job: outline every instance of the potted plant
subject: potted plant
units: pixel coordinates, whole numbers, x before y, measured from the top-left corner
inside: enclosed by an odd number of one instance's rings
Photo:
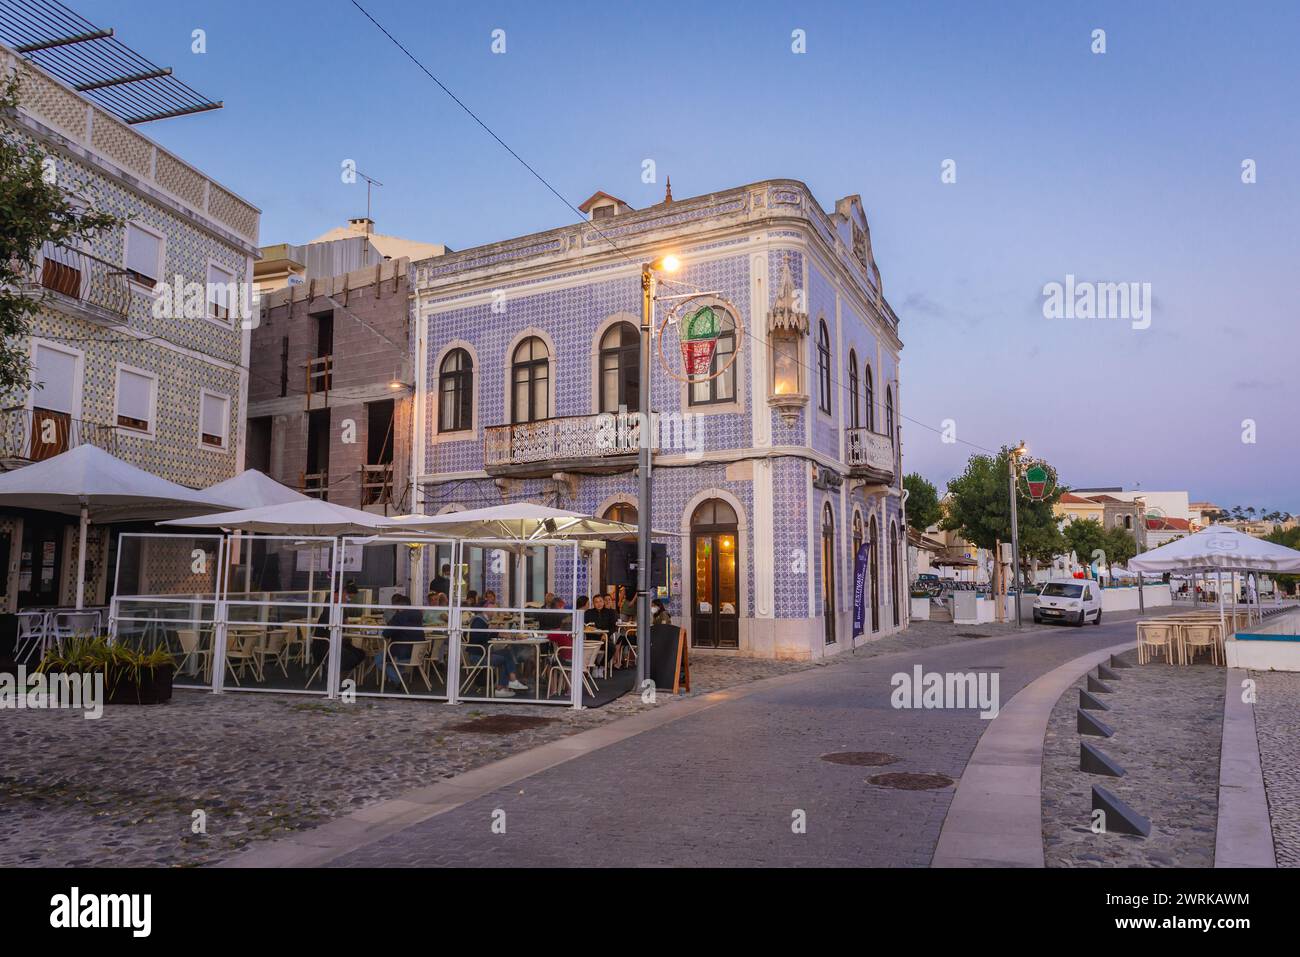
[[[46,673],[101,673],[104,677],[106,704],[152,704],[165,703],[171,699],[175,662],[169,651],[163,646],[146,653],[120,643],[113,643],[103,636],[70,637],[59,647],[50,649],[36,670]]]

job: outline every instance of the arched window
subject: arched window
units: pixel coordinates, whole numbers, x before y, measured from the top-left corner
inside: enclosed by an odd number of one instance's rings
[[[693,382],[690,386],[688,405],[695,406],[734,402],[736,397],[736,371],[740,361],[738,357],[733,361],[736,349],[735,323],[728,311],[717,305],[711,305],[720,320],[720,329],[710,367],[711,374],[725,367],[725,371],[707,380]]]
[[[819,325],[817,349],[818,355],[818,368],[820,392],[819,399],[819,409],[827,414],[831,414],[831,360],[830,341],[828,329],[824,320],[820,320]]]
[[[549,372],[550,357],[546,345],[541,338],[534,336],[526,339],[517,346],[512,357],[512,380],[511,423],[523,423],[547,418],[549,414],[550,391]]]
[[[634,525],[638,522],[639,514],[637,506],[627,502],[616,502],[605,509],[602,517],[608,520],[617,521]],[[608,549],[602,548],[600,552],[599,567],[599,589],[601,594],[608,593],[612,588],[609,579],[608,556]]]
[[[609,328],[601,339],[599,353],[600,382],[599,387],[599,412],[617,413],[621,407],[633,412],[639,410],[640,357],[640,336],[636,327],[627,322],[619,322]]]
[[[875,431],[875,419],[874,390],[872,370],[870,364],[865,365],[865,395],[866,427],[873,432]]]
[[[739,560],[738,523],[736,513],[729,504],[719,499],[711,499],[699,504],[691,518],[691,546],[692,580],[691,599],[692,644],[697,647],[738,648],[739,620],[738,572]]]
[[[450,351],[443,360],[439,372],[439,408],[438,429],[440,433],[472,429],[472,387],[473,369],[471,357],[465,349],[457,348]]]
[[[892,392],[892,388],[887,385],[886,394],[886,427],[888,436],[892,445],[895,441],[895,426],[894,405]]]
[[[891,522],[890,533],[891,590],[893,610],[892,609],[893,623],[897,627],[900,623],[901,590],[900,569],[900,552],[898,530],[897,524]]]
[[[837,606],[835,571],[836,562],[835,545],[835,518],[830,504],[826,503],[823,508],[822,535],[822,590],[824,625],[824,640],[827,645],[836,642],[835,621]]]
[[[849,423],[852,428],[860,427],[859,402],[859,383],[858,364],[856,352],[851,349],[849,355],[848,364],[849,386]]]

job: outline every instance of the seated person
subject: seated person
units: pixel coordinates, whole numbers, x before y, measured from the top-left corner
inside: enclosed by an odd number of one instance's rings
[[[467,659],[470,664],[481,664],[485,655],[490,655],[489,663],[497,672],[497,685],[493,694],[498,697],[513,697],[516,690],[527,690],[527,686],[518,680],[518,669],[513,648],[497,646],[489,649],[489,645],[495,638],[482,608],[475,608],[464,636]]]
[[[663,600],[657,598],[651,603],[652,617],[652,625],[671,624],[671,617],[666,608]]]
[[[319,663],[327,660],[330,647],[330,608],[327,604],[321,611],[314,629],[314,636],[311,645],[312,661]],[[344,677],[365,659],[365,653],[351,642],[346,640],[341,645],[340,675]],[[361,610],[349,606],[359,592],[355,582],[348,582],[340,591],[338,598],[343,607],[341,618],[344,623],[359,616]]]
[[[396,606],[402,606],[394,611],[388,621],[388,626],[381,633],[386,646],[395,642],[404,643],[424,640],[423,615],[417,610],[410,607],[410,601],[405,594],[397,593],[392,596],[391,603]],[[411,644],[401,644],[398,648],[390,651],[388,657],[394,662],[410,662]],[[401,685],[401,679],[392,663],[386,666],[388,680]],[[376,667],[385,667],[384,651],[376,654]]]
[[[432,607],[424,612],[423,621],[426,626],[437,627],[446,627],[448,620],[448,611],[435,609],[445,609],[448,604],[448,597],[444,592],[431,591],[428,596],[426,604]]]

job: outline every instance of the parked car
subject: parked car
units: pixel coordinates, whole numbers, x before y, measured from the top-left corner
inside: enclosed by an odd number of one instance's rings
[[[1102,617],[1101,589],[1097,582],[1089,580],[1071,579],[1067,580],[1053,580],[1046,583],[1034,601],[1033,618],[1035,623],[1053,622],[1068,622],[1080,627],[1091,618],[1093,625],[1099,625]]]

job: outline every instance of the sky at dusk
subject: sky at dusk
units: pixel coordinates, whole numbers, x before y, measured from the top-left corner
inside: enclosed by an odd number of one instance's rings
[[[1187,489],[1194,499],[1300,512],[1300,391],[1296,377],[1300,195],[1300,4],[786,3],[462,3],[362,0],[367,9],[575,206],[599,187],[639,208],[661,201],[665,174],[679,199],[769,178],[802,179],[827,209],[848,193],[863,196],[886,295],[901,319],[905,466],[940,484],[962,471],[971,446],[943,443],[933,428],[952,418],[958,438],[990,449],[1022,439],[1071,485]],[[218,113],[148,124],[145,132],[263,209],[262,242],[303,242],[365,211],[365,187],[342,184],[339,165],[348,158],[382,182],[372,212],[379,232],[464,248],[571,223],[574,216],[409,61],[347,0],[65,0],[70,7],[226,106]],[[1043,286],[1078,281],[1150,283],[1153,305],[1149,329],[1118,319],[1045,319]],[[654,159],[660,182],[642,184],[642,161]],[[190,53],[194,29],[207,31],[207,53]],[[941,163],[955,160],[956,183],[941,183]],[[795,29],[805,30],[807,53],[790,51]],[[495,29],[505,30],[506,54],[490,51]],[[1106,53],[1090,52],[1097,28],[1106,31]],[[1241,182],[1245,159],[1255,160],[1256,183]],[[1255,443],[1241,441],[1246,419],[1255,421]]]

